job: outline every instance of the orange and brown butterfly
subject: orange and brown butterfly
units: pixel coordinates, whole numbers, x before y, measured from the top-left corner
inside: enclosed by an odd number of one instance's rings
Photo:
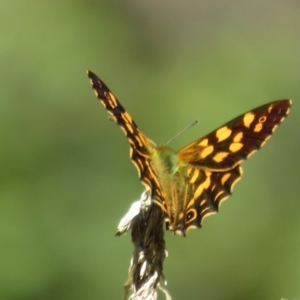
[[[234,184],[241,178],[242,172],[241,163],[265,144],[279,125],[289,113],[292,100],[280,100],[265,104],[241,115],[201,138],[193,142],[177,152],[164,145],[157,145],[145,136],[139,129],[131,117],[104,83],[93,72],[89,71],[87,73],[96,95],[113,119],[123,130],[130,144],[130,157],[138,171],[140,180],[151,193],[151,198],[164,212],[167,229],[183,236],[190,228],[200,228],[204,217],[217,212],[221,203],[232,194]]]

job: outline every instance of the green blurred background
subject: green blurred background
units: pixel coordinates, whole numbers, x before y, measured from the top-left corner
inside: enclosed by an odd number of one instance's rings
[[[132,249],[129,235],[119,238],[114,237],[119,220],[143,190],[128,156],[128,144],[120,129],[108,119],[106,113],[93,94],[85,70],[90,69],[103,79],[121,101],[145,133],[156,142],[164,143],[193,120],[198,118],[199,124],[172,142],[172,148],[178,149],[249,109],[273,100],[291,97],[294,101],[291,114],[264,149],[244,164],[245,172],[232,197],[222,205],[220,215],[205,219],[203,229],[189,232],[186,239],[166,233],[167,248],[169,252],[164,271],[168,281],[168,289],[174,300],[189,299],[221,300],[260,299],[300,299],[300,162],[299,118],[300,78],[300,4],[297,0],[253,1],[114,0],[100,1],[0,1],[0,115],[2,143],[0,149],[1,186],[0,195],[0,300],[53,299],[121,299]]]

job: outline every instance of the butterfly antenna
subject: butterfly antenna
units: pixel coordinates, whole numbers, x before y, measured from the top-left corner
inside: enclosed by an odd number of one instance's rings
[[[167,145],[176,138],[189,129],[198,123],[198,120],[195,120],[185,128],[178,133],[165,144]]]

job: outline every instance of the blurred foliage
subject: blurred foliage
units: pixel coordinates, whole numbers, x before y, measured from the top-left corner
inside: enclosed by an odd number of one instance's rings
[[[203,229],[191,231],[185,239],[166,232],[167,247],[169,254],[165,267],[165,274],[169,282],[168,289],[175,299],[231,299],[300,299],[300,239],[299,196],[300,160],[299,120],[300,76],[300,7],[298,1],[170,1],[116,0],[96,1],[19,1],[0,2],[0,94],[0,128],[2,140],[0,151],[1,184],[0,197],[0,299],[8,300],[71,299],[120,299],[132,249],[130,237],[114,238],[118,222],[133,200],[138,198],[142,190],[137,174],[128,157],[128,145],[121,131],[107,119],[107,115],[94,96],[84,70],[89,68],[101,77],[119,98],[145,133],[156,142],[164,142],[196,118],[200,123],[172,143],[172,147],[179,148],[245,111],[272,100],[291,97],[294,101],[291,114],[262,151],[245,163],[243,180],[236,186],[234,194],[221,208],[221,213],[205,220]]]

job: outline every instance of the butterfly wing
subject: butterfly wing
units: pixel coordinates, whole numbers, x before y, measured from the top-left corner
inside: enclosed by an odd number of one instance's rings
[[[126,136],[130,144],[130,157],[137,169],[140,179],[148,191],[150,189],[153,198],[161,197],[161,192],[155,171],[153,169],[150,163],[150,155],[149,150],[155,147],[155,146],[139,129],[128,113],[109,89],[93,72],[87,70],[87,74],[90,80],[93,89],[97,97],[111,116],[110,118],[118,124]]]
[[[201,227],[202,219],[207,216],[218,211],[221,202],[231,195],[234,185],[241,177],[242,173],[241,163],[266,143],[277,127],[285,118],[289,112],[291,104],[291,100],[279,100],[259,107],[236,118],[220,127],[206,136],[190,144],[179,151],[178,156],[179,160],[190,166],[189,182],[192,191],[189,197],[185,214],[185,224],[183,233],[190,228]]]
[[[224,171],[229,170],[235,167],[250,156],[265,144],[265,143],[271,136],[277,127],[285,118],[289,112],[291,104],[291,100],[278,100],[264,105],[245,113],[225,124],[201,139],[195,141],[182,149],[177,153],[180,160],[188,164],[217,171]]]

